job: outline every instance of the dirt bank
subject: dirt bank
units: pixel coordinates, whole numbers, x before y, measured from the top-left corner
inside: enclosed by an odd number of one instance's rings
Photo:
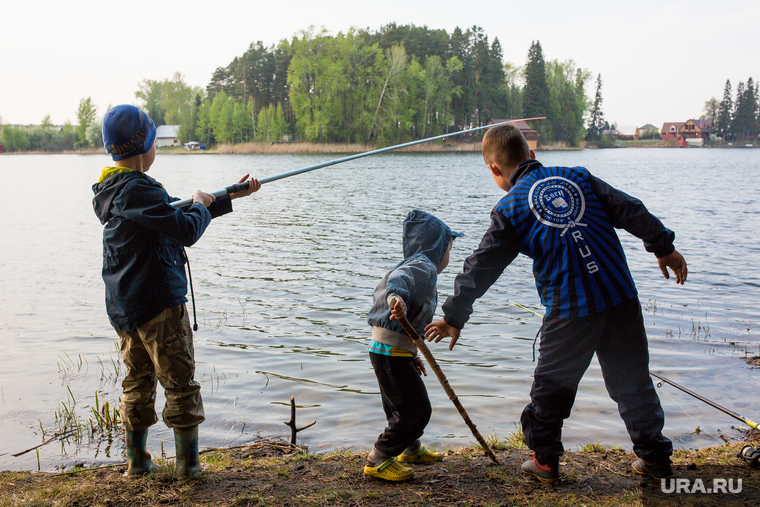
[[[526,448],[495,451],[501,465],[495,465],[481,452],[468,448],[447,451],[443,463],[414,466],[417,477],[406,483],[396,484],[365,477],[362,472],[366,453],[340,452],[321,455],[292,451],[287,444],[263,440],[251,445],[202,453],[202,461],[209,466],[202,476],[180,483],[171,474],[171,459],[163,463],[168,470],[130,483],[122,477],[125,467],[78,471],[65,474],[0,472],[0,505],[60,506],[328,506],[501,506],[524,505],[556,506],[575,505],[599,506],[662,505],[760,505],[760,471],[751,467],[734,455],[745,443],[733,443],[699,450],[677,451],[673,458],[676,477],[685,480],[679,494],[662,492],[661,482],[633,474],[629,465],[636,456],[621,450],[592,445],[578,451],[567,452],[561,464],[561,484],[546,485],[522,474],[518,466],[531,455]],[[712,487],[714,479],[729,481],[726,494],[705,493],[703,489]],[[754,431],[748,442],[757,447],[760,436]]]

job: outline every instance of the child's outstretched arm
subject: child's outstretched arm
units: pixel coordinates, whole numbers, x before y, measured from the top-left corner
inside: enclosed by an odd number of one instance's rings
[[[425,337],[430,341],[435,340],[436,343],[440,342],[445,336],[451,336],[451,341],[449,345],[449,350],[453,350],[454,347],[460,335],[461,331],[460,329],[450,326],[443,318],[426,326],[425,331]]]
[[[658,258],[658,264],[662,273],[666,279],[671,278],[667,268],[671,269],[675,275],[677,284],[683,285],[687,277],[688,270],[687,268],[687,264],[683,256],[675,249],[673,252],[663,257]]]

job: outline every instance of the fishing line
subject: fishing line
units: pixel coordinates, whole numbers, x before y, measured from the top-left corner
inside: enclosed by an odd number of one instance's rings
[[[541,332],[542,326],[540,326],[538,331],[534,339],[532,347],[532,353],[533,355],[532,362],[536,361],[535,347],[538,339]],[[543,320],[543,316],[529,308],[525,306],[510,300],[507,301],[514,304],[519,307],[529,311],[542,318]]]
[[[697,424],[697,428],[701,428],[702,425],[701,421],[696,418],[687,412],[681,404],[673,398],[671,397],[664,390],[660,392],[671,401],[678,405],[682,412],[684,414],[693,419]],[[663,382],[659,381],[655,384],[657,388],[662,388]],[[707,432],[704,432],[710,435],[719,440],[719,438]],[[699,431],[701,432],[704,431],[700,429]]]
[[[658,387],[662,387],[663,382],[668,384],[686,393],[736,419],[755,429],[760,429],[757,423],[736,413],[721,406],[716,403],[693,392],[668,379],[650,371],[648,371],[649,375],[657,378],[660,382],[656,383]],[[525,306],[510,300],[507,300],[510,302],[539,316],[541,316],[538,313]],[[695,417],[695,421],[699,422]]]

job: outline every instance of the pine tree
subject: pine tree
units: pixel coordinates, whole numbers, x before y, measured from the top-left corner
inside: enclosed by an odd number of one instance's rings
[[[744,83],[740,81],[736,90],[736,98],[734,105],[730,130],[734,135],[743,136],[746,132],[746,125],[747,121],[746,114],[746,105],[744,101],[745,97],[745,87]]]
[[[602,109],[602,100],[601,89],[602,85],[601,74],[599,74],[597,80],[597,85],[595,98],[592,111],[589,119],[588,128],[586,132],[586,141],[595,141],[600,139],[605,125],[604,115]]]
[[[531,46],[528,55],[528,59],[525,69],[525,78],[526,82],[524,90],[523,107],[523,113],[528,117],[532,117],[545,116],[548,111],[548,104],[549,90],[547,82],[545,63],[541,46],[539,41],[534,41]]]
[[[747,91],[746,89],[747,96],[746,100],[748,104],[748,110],[749,131],[750,135],[754,135],[760,133],[760,101],[759,96],[760,84],[755,85],[751,76],[748,80]]]
[[[719,105],[715,127],[716,134],[720,133],[721,137],[728,134],[731,127],[732,118],[733,102],[731,95],[731,85],[730,80],[727,80],[724,89],[724,95],[722,100]]]
[[[750,77],[745,87],[744,83],[740,82],[737,88],[737,92],[731,131],[745,140],[754,135],[756,131],[758,102],[757,91],[752,78]]]

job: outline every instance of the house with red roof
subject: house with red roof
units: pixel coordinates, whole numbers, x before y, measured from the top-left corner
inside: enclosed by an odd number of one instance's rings
[[[679,135],[679,130],[686,122],[667,122],[664,123],[660,132],[662,140],[677,140]]]

